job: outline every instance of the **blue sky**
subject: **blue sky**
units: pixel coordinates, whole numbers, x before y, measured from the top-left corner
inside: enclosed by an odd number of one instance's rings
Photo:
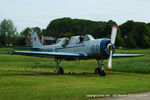
[[[140,21],[148,23],[150,22],[150,0],[0,0],[0,20],[1,22],[4,18],[7,19],[11,19],[14,23],[16,25],[17,29],[19,32],[29,26],[30,27],[35,27],[37,26],[41,28],[46,28],[50,21],[51,21],[57,18],[68,17],[81,19],[85,19],[97,21],[106,21],[110,20],[110,19],[115,21],[119,24],[121,24],[127,21],[128,20]]]

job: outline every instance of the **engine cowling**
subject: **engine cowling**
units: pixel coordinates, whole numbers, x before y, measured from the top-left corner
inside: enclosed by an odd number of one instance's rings
[[[100,52],[103,58],[108,58],[110,54],[110,50],[113,50],[114,53],[115,47],[113,44],[112,45],[110,39],[103,39],[100,43]]]

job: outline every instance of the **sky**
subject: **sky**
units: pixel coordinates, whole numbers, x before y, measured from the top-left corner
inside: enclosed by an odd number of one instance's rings
[[[58,18],[69,17],[74,18],[91,20],[96,21],[107,21],[111,20],[115,21],[119,25],[126,22],[128,20],[132,20],[140,22],[144,22],[149,23],[150,21],[150,0],[0,0],[0,22],[4,19],[11,19],[16,27],[17,27],[18,32],[20,32],[27,27],[40,27],[41,29],[45,29],[51,21]]]

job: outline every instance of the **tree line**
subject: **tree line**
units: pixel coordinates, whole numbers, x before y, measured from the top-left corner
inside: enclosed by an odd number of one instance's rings
[[[131,20],[129,20],[121,25],[118,26],[117,23],[111,20],[107,21],[109,22],[101,21],[94,21],[81,19],[61,18],[60,19],[56,19],[50,22],[47,27],[46,29],[41,29],[38,27],[34,27],[30,28],[30,27],[25,28],[22,32],[18,33],[17,30],[17,29],[12,21],[4,19],[0,24],[0,46],[5,46],[10,44],[15,45],[23,45],[27,44],[25,42],[28,36],[30,36],[32,31],[37,31],[38,35],[51,36],[55,38],[65,37],[69,37],[77,35],[83,35],[90,34],[95,38],[110,38],[112,25],[117,25],[118,27],[118,32],[116,40],[116,45],[117,47],[132,48],[150,48],[150,23],[139,22],[135,22]]]

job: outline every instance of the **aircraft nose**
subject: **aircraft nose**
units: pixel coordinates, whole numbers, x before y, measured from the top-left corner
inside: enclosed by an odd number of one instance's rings
[[[107,57],[108,57],[110,53],[109,54],[110,51],[110,49],[109,51],[107,47],[110,43],[110,39],[103,39],[100,43],[100,51],[102,56]]]

